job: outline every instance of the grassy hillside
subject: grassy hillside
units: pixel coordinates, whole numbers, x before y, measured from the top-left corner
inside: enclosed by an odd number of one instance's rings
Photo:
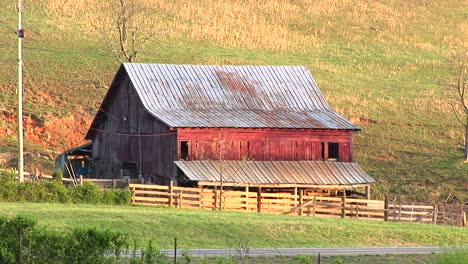
[[[468,164],[460,163],[462,157],[463,131],[452,112],[446,87],[453,81],[456,71],[450,61],[455,55],[465,53],[468,48],[468,2],[460,0],[435,1],[307,0],[295,1],[268,0],[264,1],[246,0],[204,0],[200,1],[140,0],[139,4],[147,9],[141,24],[145,36],[151,36],[144,53],[136,59],[140,62],[190,64],[232,64],[305,65],[310,69],[330,103],[338,112],[362,126],[364,130],[356,135],[354,145],[354,157],[378,182],[374,195],[380,195],[385,191],[392,196],[415,200],[438,201],[445,199],[452,192],[451,198],[468,200]],[[102,86],[108,85],[120,63],[106,41],[115,38],[113,31],[109,30],[110,20],[115,11],[107,6],[112,0],[99,4],[90,0],[38,0],[25,3],[25,111],[30,117],[27,133],[28,150],[44,155],[44,147],[60,150],[80,143],[87,127],[106,91]],[[14,145],[14,120],[8,114],[15,105],[15,40],[16,16],[14,8],[15,1],[7,1],[0,8],[0,83],[3,138],[0,149],[11,150]]]
[[[46,227],[52,230],[62,231],[77,227],[110,229],[128,233],[144,245],[151,239],[160,247],[169,248],[173,245],[173,239],[177,235],[179,247],[184,248],[235,248],[240,243],[252,248],[301,247],[341,247],[378,246],[426,246],[430,245],[445,246],[462,246],[466,244],[465,238],[468,234],[468,229],[461,227],[437,226],[433,225],[383,222],[359,220],[349,220],[290,216],[220,211],[194,210],[182,210],[166,208],[94,205],[0,203],[0,214],[5,215],[21,214],[37,218],[39,227]]]

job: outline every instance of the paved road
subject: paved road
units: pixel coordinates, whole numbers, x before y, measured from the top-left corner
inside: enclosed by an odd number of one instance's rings
[[[320,253],[321,256],[334,256],[357,255],[369,254],[370,255],[401,254],[425,254],[441,252],[447,250],[447,248],[437,247],[366,247],[364,248],[276,248],[278,249],[270,248],[254,248],[242,251],[242,254],[250,256],[286,256],[309,255],[317,255]],[[209,256],[207,257],[237,255],[240,252],[236,249],[191,249],[189,251],[191,256]],[[174,256],[174,250],[167,250],[163,252],[169,256]],[[177,255],[180,256],[182,250],[178,250]]]

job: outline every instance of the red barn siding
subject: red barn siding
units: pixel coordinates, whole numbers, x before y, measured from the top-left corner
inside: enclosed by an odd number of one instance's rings
[[[179,153],[178,157],[181,158],[180,147],[183,141],[188,141],[188,160],[216,159],[237,160],[244,158],[255,160],[321,160],[322,158],[322,143],[338,143],[339,151],[338,161],[352,161],[351,151],[352,137],[352,131],[317,130],[275,129],[194,129],[182,128],[178,130]],[[326,147],[323,151],[327,154]]]

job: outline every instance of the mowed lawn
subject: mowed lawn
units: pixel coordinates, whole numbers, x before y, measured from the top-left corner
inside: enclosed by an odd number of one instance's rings
[[[442,246],[468,245],[468,228],[406,223],[397,223],[363,220],[319,218],[220,211],[196,210],[183,210],[167,208],[127,206],[27,203],[0,203],[0,215],[26,215],[37,219],[39,227],[61,231],[74,228],[93,228],[108,229],[127,233],[143,247],[150,239],[161,248],[172,247],[173,241],[176,236],[180,248],[237,248],[239,244],[251,247],[324,247],[393,246],[425,246],[429,245]]]

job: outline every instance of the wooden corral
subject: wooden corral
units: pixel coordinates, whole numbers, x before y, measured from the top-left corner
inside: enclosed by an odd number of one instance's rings
[[[319,192],[304,188],[298,190],[297,194],[293,192],[279,191],[272,192],[265,188],[246,188],[242,190],[224,190],[204,188],[193,188],[168,185],[170,186],[136,184],[129,184],[132,194],[132,204],[158,206],[166,206],[180,208],[243,211],[264,213],[337,218],[348,218],[385,221],[396,221],[413,222],[446,225],[466,226],[466,214],[463,210],[463,205],[433,205],[418,203],[409,203],[381,200],[360,199],[350,196],[351,192],[339,192],[336,197],[331,193]]]

